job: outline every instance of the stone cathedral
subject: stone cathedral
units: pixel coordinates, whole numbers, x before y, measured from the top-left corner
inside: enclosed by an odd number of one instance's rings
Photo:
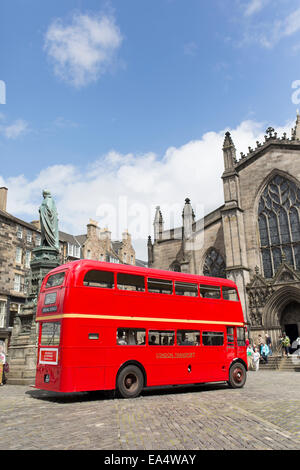
[[[241,157],[237,160],[236,149],[230,133],[226,132],[223,146],[224,170],[222,176],[224,191],[224,204],[200,220],[196,219],[190,200],[186,199],[182,214],[182,227],[165,230],[161,209],[157,206],[154,222],[154,240],[148,239],[148,259],[149,267],[212,276],[229,278],[237,284],[243,308],[245,320],[248,324],[251,338],[255,338],[259,335],[268,332],[271,336],[274,347],[278,344],[279,337],[284,330],[293,342],[300,334],[300,116],[297,112],[296,126],[292,129],[290,138],[285,134],[279,137],[272,127],[268,128],[263,142],[257,142],[255,150],[249,147],[248,155],[241,153]]]

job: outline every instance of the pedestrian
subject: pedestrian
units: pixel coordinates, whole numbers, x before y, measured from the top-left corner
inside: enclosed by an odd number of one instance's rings
[[[254,370],[257,371],[259,370],[259,363],[260,357],[260,353],[259,353],[257,348],[254,349],[253,358]]]
[[[261,351],[263,344],[263,340],[261,335],[258,335],[258,343],[257,347],[258,345],[258,350],[261,355]]]
[[[4,351],[3,345],[0,345],[0,386],[3,386],[6,382],[5,377],[5,373],[4,369],[6,361],[6,357]]]
[[[249,344],[247,348],[247,358],[248,366],[248,370],[252,370],[253,368],[253,354],[254,352],[252,346]]]
[[[265,335],[266,346],[267,345],[269,349],[269,354],[271,357],[272,353],[272,343],[271,338],[268,334],[267,332]]]
[[[288,336],[287,336],[285,332],[283,332],[283,334],[281,338],[280,338],[282,349],[282,356],[284,356],[284,351],[285,353],[288,358],[289,354],[290,340]]]
[[[262,348],[261,349],[261,356],[265,363],[268,364],[268,361],[269,349],[267,345],[268,344],[263,344]]]

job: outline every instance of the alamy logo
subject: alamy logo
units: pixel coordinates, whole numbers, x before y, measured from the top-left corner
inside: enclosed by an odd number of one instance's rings
[[[292,93],[292,97],[291,97],[293,105],[294,104],[299,104],[300,102],[300,80],[296,80],[292,82],[292,86],[291,87],[297,91],[295,91]]]
[[[6,104],[6,85],[4,81],[2,80],[0,80],[0,104]]]

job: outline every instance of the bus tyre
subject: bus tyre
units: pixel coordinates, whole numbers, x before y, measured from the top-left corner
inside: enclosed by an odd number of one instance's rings
[[[229,375],[229,379],[228,383],[231,388],[239,388],[243,387],[246,381],[246,370],[245,366],[241,363],[237,362],[230,367]]]
[[[122,369],[118,376],[117,381],[117,389],[121,397],[126,398],[134,398],[138,396],[142,390],[144,386],[144,379],[143,374],[140,368],[134,365],[129,365]]]

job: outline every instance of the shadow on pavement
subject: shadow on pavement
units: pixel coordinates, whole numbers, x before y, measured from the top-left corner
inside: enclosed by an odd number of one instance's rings
[[[120,399],[115,391],[94,391],[84,392],[64,393],[47,391],[38,389],[26,391],[25,393],[34,399],[65,404],[66,403],[87,402],[105,400]],[[194,393],[221,390],[228,388],[227,383],[212,383],[208,384],[186,385],[181,385],[158,387],[150,387],[143,390],[140,396],[141,397],[160,395],[164,395]]]

